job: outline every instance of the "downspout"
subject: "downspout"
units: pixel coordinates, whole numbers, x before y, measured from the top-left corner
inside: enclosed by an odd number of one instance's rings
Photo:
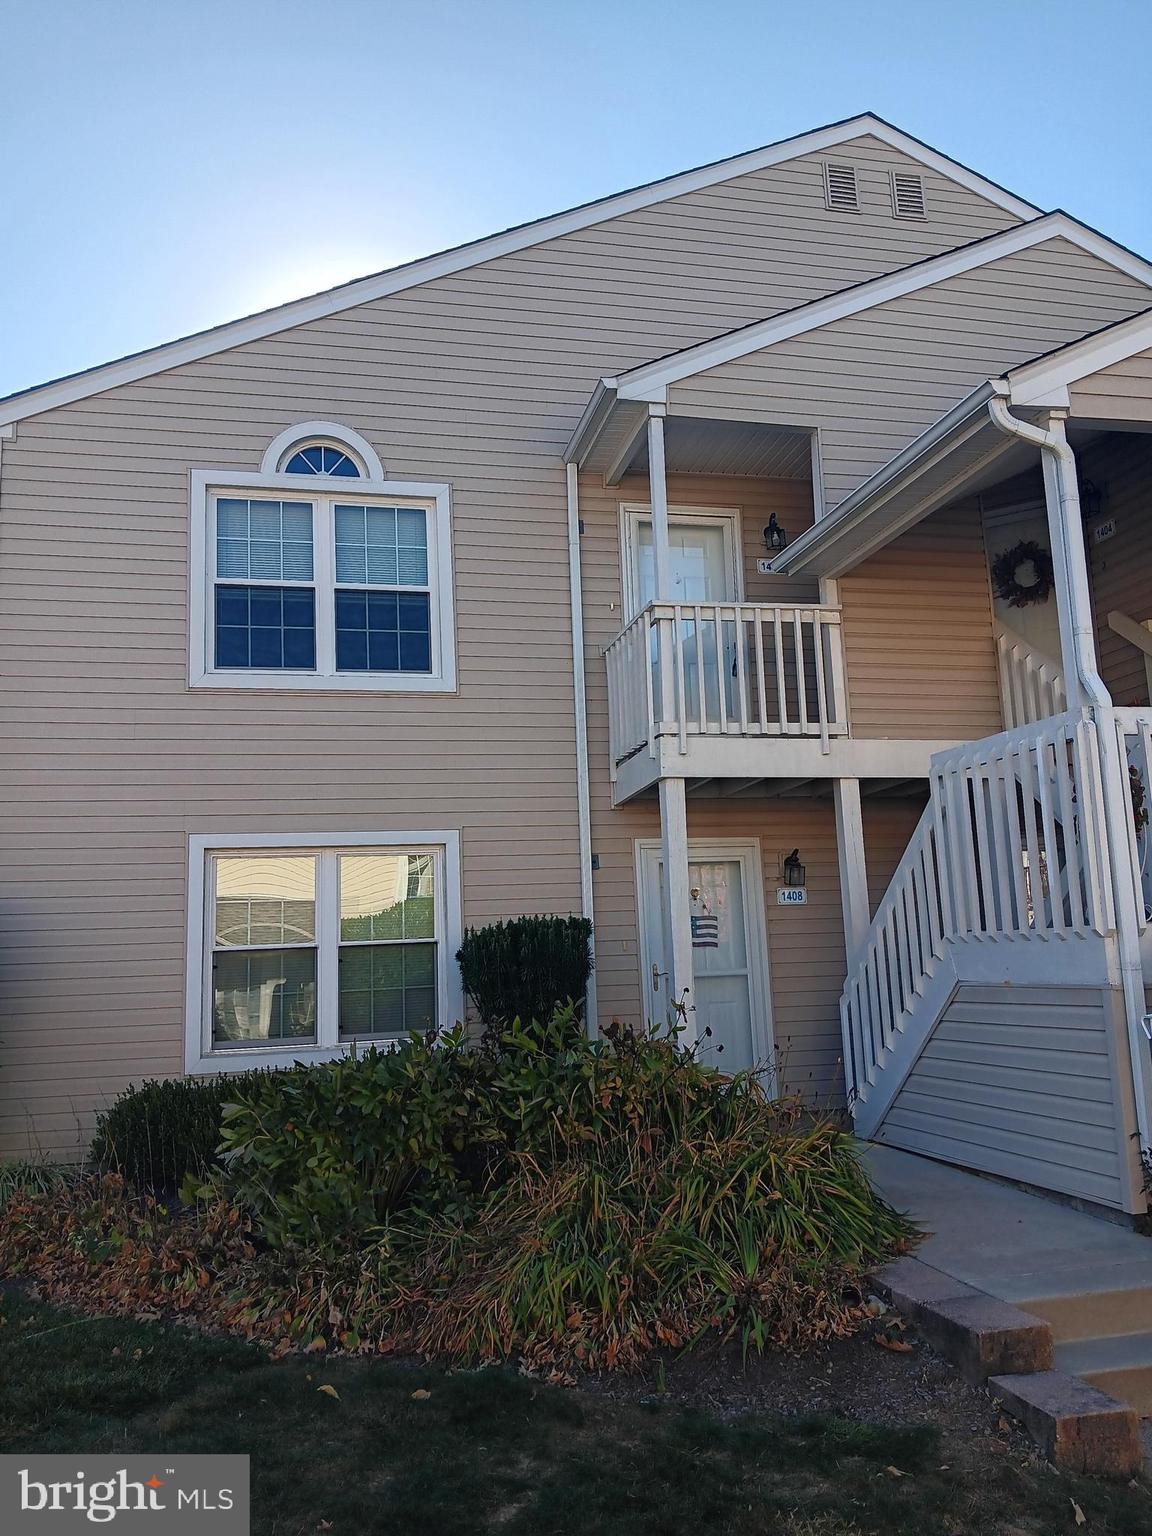
[[[569,461],[566,465],[568,540],[575,732],[579,859],[582,915],[593,922],[593,885],[585,667],[580,536],[578,465]],[[594,1038],[598,1028],[595,952],[595,931],[594,926],[590,943],[593,964],[586,991],[585,1006],[586,1032]]]
[[[1081,533],[1082,522],[1075,456],[1067,441],[1063,416],[1050,415],[1048,430],[1021,420],[1009,408],[1010,387],[1006,380],[993,380],[997,394],[987,402],[991,420],[1001,431],[1039,447],[1043,455],[1050,530],[1057,564],[1066,575],[1070,611],[1067,632],[1071,655],[1064,658],[1066,683],[1075,678],[1077,702],[1068,688],[1069,708],[1085,707],[1094,714],[1102,763],[1102,782],[1117,928],[1117,953],[1126,1014],[1137,1123],[1142,1152],[1152,1151],[1149,1102],[1150,1072],[1149,1044],[1142,1023],[1146,1008],[1138,913],[1129,834],[1132,812],[1126,758],[1120,746],[1111,696],[1097,669],[1088,573]]]

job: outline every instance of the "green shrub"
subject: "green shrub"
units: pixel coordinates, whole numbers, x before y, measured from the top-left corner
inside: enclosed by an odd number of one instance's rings
[[[583,917],[527,916],[466,931],[458,957],[465,991],[475,1005],[481,1020],[492,1034],[517,1019],[524,1021],[551,1019],[558,1006],[571,1002],[577,1005],[576,1032],[591,971],[591,922]]]
[[[230,1149],[209,1203],[184,1211],[133,1198],[114,1177],[51,1196],[19,1195],[0,1216],[0,1271],[33,1275],[53,1295],[114,1308],[176,1311],[284,1348],[402,1349],[470,1361],[518,1356],[539,1370],[628,1367],[656,1347],[686,1348],[711,1331],[736,1337],[748,1348],[797,1347],[851,1331],[861,1321],[860,1292],[867,1271],[909,1242],[911,1227],[871,1189],[849,1136],[830,1120],[807,1117],[796,1104],[769,1101],[751,1076],[724,1077],[672,1042],[611,1030],[604,1039],[560,1045],[572,1028],[571,1008],[543,1027],[510,1031],[501,1052],[468,1049],[461,1031],[439,1046],[415,1037],[395,1050],[276,1074],[240,1085],[223,1130]]]
[[[136,1189],[167,1195],[178,1190],[187,1176],[201,1177],[217,1163],[222,1111],[241,1086],[254,1084],[268,1073],[248,1072],[242,1074],[149,1081],[125,1089],[99,1117],[89,1155],[96,1166],[122,1174]]]
[[[394,1049],[371,1048],[319,1066],[297,1066],[249,1082],[233,1094],[221,1127],[227,1178],[216,1182],[255,1214],[268,1237],[277,1244],[321,1244],[360,1238],[402,1204],[422,1200],[441,1206],[486,1183],[489,1157],[501,1140],[491,1117],[490,1095],[480,1082],[492,1067],[486,1055],[467,1049],[464,1031],[460,1028],[437,1038],[414,1035]]]

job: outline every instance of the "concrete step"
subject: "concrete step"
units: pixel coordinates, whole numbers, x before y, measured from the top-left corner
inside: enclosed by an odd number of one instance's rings
[[[1152,1331],[1085,1339],[1056,1344],[1055,1361],[1057,1369],[1076,1376],[1134,1408],[1143,1416],[1152,1416]]]
[[[1147,1333],[1152,1334],[1152,1284],[1112,1290],[1079,1290],[1074,1293],[1023,1299],[1017,1302],[1023,1309],[1048,1321],[1056,1344]]]

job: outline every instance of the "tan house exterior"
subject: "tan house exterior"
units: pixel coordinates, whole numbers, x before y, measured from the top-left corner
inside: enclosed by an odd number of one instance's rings
[[[517,229],[0,401],[0,638],[6,790],[0,848],[0,1155],[79,1156],[101,1106],[131,1080],[329,1057],[358,1041],[454,1020],[464,1008],[454,956],[463,927],[526,912],[585,912],[595,923],[592,1020],[681,1027],[720,1067],[757,1066],[776,1089],[852,1107],[861,1134],[1127,1212],[1141,1211],[1151,1069],[1143,1021],[1152,887],[1131,784],[1149,785],[1151,602],[1152,265],[1063,213],[1044,213],[874,116],[863,116]],[[991,561],[1033,533],[1053,556],[1051,596],[1014,611],[992,593]]]

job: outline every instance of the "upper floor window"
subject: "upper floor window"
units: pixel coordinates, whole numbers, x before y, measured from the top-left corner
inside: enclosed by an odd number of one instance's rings
[[[194,472],[191,682],[195,686],[447,691],[454,687],[449,493],[445,485],[377,480],[363,473],[361,460],[327,444],[289,445],[276,470],[252,474]],[[311,455],[306,471],[292,467],[304,455]]]

